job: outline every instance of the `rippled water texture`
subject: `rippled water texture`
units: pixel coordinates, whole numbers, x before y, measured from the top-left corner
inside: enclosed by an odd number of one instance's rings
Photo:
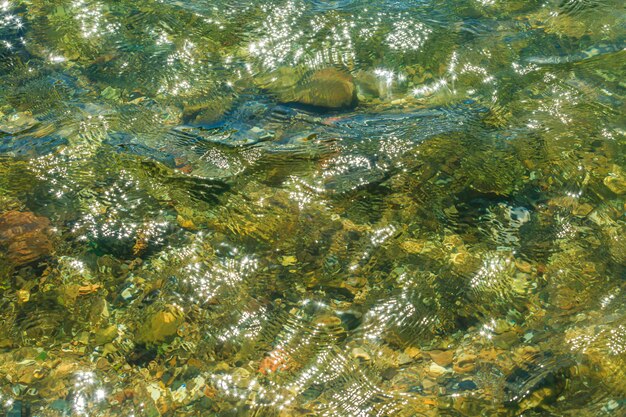
[[[427,416],[626,416],[626,9],[622,0],[266,0],[260,1],[0,0],[0,417],[103,416],[407,417]]]

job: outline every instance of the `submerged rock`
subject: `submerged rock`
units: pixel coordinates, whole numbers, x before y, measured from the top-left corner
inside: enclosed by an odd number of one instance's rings
[[[302,77],[293,69],[279,69],[266,81],[260,79],[260,84],[270,92],[276,95],[278,100],[285,103],[297,103],[324,108],[334,109],[355,107],[357,100],[357,91],[352,74],[333,68],[327,68],[316,71],[309,76]]]
[[[31,212],[8,211],[0,217],[0,245],[7,246],[7,255],[10,261],[18,266],[25,265],[49,254],[52,250],[52,244],[49,238],[48,231],[51,224],[47,218],[37,216]]]
[[[344,108],[353,107],[356,103],[356,91],[353,79],[351,75],[332,68],[316,71],[308,81],[304,83],[296,90],[295,101],[299,103],[320,107],[331,108]]]
[[[429,352],[428,353],[433,361],[433,362],[440,366],[445,367],[449,366],[453,362],[453,358],[454,352],[450,350],[448,351],[434,350]]]
[[[163,341],[175,335],[179,326],[184,322],[184,318],[180,310],[176,306],[168,305],[162,309],[151,314],[140,327],[138,332],[137,339],[140,343],[153,343]]]
[[[621,195],[626,193],[626,179],[620,174],[609,175],[604,178],[603,182],[607,188],[617,195]]]
[[[96,345],[104,345],[113,341],[118,335],[117,326],[113,325],[100,329],[95,332],[95,336],[94,340]]]
[[[0,120],[0,132],[12,135],[28,130],[37,124],[39,122],[28,112],[21,112],[8,116],[4,120]]]
[[[378,98],[384,96],[386,92],[384,88],[385,84],[377,77],[371,72],[360,70],[362,71],[357,72],[355,78],[359,99],[368,99]]]

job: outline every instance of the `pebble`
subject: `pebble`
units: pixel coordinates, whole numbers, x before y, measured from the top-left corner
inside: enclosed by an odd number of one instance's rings
[[[364,349],[360,348],[353,348],[352,351],[352,356],[357,359],[360,359],[367,362],[371,360],[370,356]]]
[[[177,224],[183,228],[190,230],[195,230],[198,228],[197,227],[193,221],[184,217],[180,215],[177,216]]]
[[[214,368],[214,372],[224,372],[229,370],[230,368],[230,367],[227,362],[221,361],[223,362],[219,362]]]
[[[476,384],[472,381],[470,380],[466,380],[458,383],[458,388],[461,392],[462,391],[474,390],[478,388]]]
[[[516,259],[515,262],[516,268],[520,271],[526,273],[531,273],[532,271],[532,265],[528,262],[522,260]]]
[[[412,362],[414,360],[408,354],[404,353],[400,353],[398,356],[398,364],[401,366],[406,365]]]
[[[151,398],[156,402],[160,398],[162,394],[160,389],[157,384],[153,383],[148,385],[147,385],[146,389],[148,392]]]
[[[108,86],[102,91],[100,95],[104,98],[108,100],[117,101],[119,101],[121,97],[121,91],[118,89]]]
[[[432,388],[437,386],[437,383],[427,378],[424,378],[422,381],[422,386],[425,390],[429,390]]]
[[[578,205],[574,208],[573,213],[575,216],[580,217],[585,217],[590,214],[593,210],[594,208],[591,204],[587,203],[583,203],[583,204]]]
[[[53,410],[61,412],[64,415],[69,415],[71,412],[71,407],[70,403],[63,399],[57,399],[51,403],[49,407]]]
[[[618,402],[614,400],[610,400],[606,405],[607,410],[612,411],[618,408],[619,407],[619,403]]]
[[[428,353],[431,359],[438,365],[443,367],[447,367],[451,364],[453,360],[454,352],[452,351],[433,350]]]
[[[430,376],[437,378],[447,373],[448,371],[446,368],[439,365],[433,362],[429,367],[427,371]]]
[[[392,380],[398,373],[398,369],[393,367],[387,367],[389,368],[385,369],[381,375],[384,381],[385,380]]]
[[[383,96],[387,93],[386,83],[382,82],[373,72],[360,70],[355,74],[355,81],[357,88],[357,93],[359,97],[359,100],[366,100]]]
[[[249,386],[251,373],[247,369],[243,368],[238,368],[234,370],[232,374],[235,381],[235,384],[240,388],[245,388]]]
[[[98,330],[95,335],[95,343],[98,345],[104,345],[113,341],[117,337],[118,333],[117,328],[114,324],[105,328]]]
[[[297,258],[294,256],[282,256],[280,259],[281,265],[284,266],[292,266],[296,264],[297,264]]]
[[[26,112],[19,112],[9,116],[4,120],[0,122],[0,132],[13,135],[27,130],[36,125],[38,122],[30,113]]]
[[[183,402],[186,398],[188,394],[187,390],[185,385],[181,385],[178,389],[171,391],[171,395],[174,401],[179,403]]]
[[[604,178],[603,182],[607,188],[616,194],[621,195],[626,193],[626,180],[620,175],[609,175]]]
[[[420,349],[416,347],[409,347],[405,348],[404,353],[408,355],[410,357],[415,360],[421,359],[422,355],[422,353]]]
[[[466,373],[470,372],[474,370],[477,357],[474,355],[466,353],[462,353],[457,359],[456,363],[454,365],[453,370],[458,373]]]
[[[23,304],[29,301],[30,297],[30,291],[26,290],[18,290],[17,293],[17,299],[19,304]]]
[[[493,342],[496,347],[503,349],[508,349],[519,341],[519,336],[516,332],[512,331],[507,331],[497,335],[492,338]]]
[[[402,250],[410,254],[418,254],[424,251],[425,247],[425,242],[412,239],[408,239],[406,240],[399,245],[402,249]]]

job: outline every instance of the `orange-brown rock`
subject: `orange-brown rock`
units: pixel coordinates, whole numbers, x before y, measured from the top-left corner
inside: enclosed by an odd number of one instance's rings
[[[437,365],[445,367],[449,366],[453,361],[454,352],[450,350],[448,351],[438,350],[435,350],[428,352],[428,353],[431,358]]]
[[[48,235],[50,224],[48,218],[37,216],[31,212],[9,211],[0,216],[0,244],[6,248],[8,259],[14,264],[18,266],[25,265],[49,254],[52,250],[52,244]]]
[[[291,360],[286,352],[282,349],[275,349],[267,354],[261,361],[258,371],[262,374],[265,375],[289,369]]]
[[[474,354],[462,353],[457,359],[453,366],[453,370],[458,373],[464,373],[471,372],[475,369],[477,358]]]

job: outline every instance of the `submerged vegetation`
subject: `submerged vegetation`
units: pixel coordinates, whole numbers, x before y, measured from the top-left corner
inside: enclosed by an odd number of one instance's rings
[[[100,416],[618,416],[626,411],[626,66],[626,9],[620,0],[427,0],[423,1],[337,0],[204,1],[0,0],[0,414],[13,417]]]

